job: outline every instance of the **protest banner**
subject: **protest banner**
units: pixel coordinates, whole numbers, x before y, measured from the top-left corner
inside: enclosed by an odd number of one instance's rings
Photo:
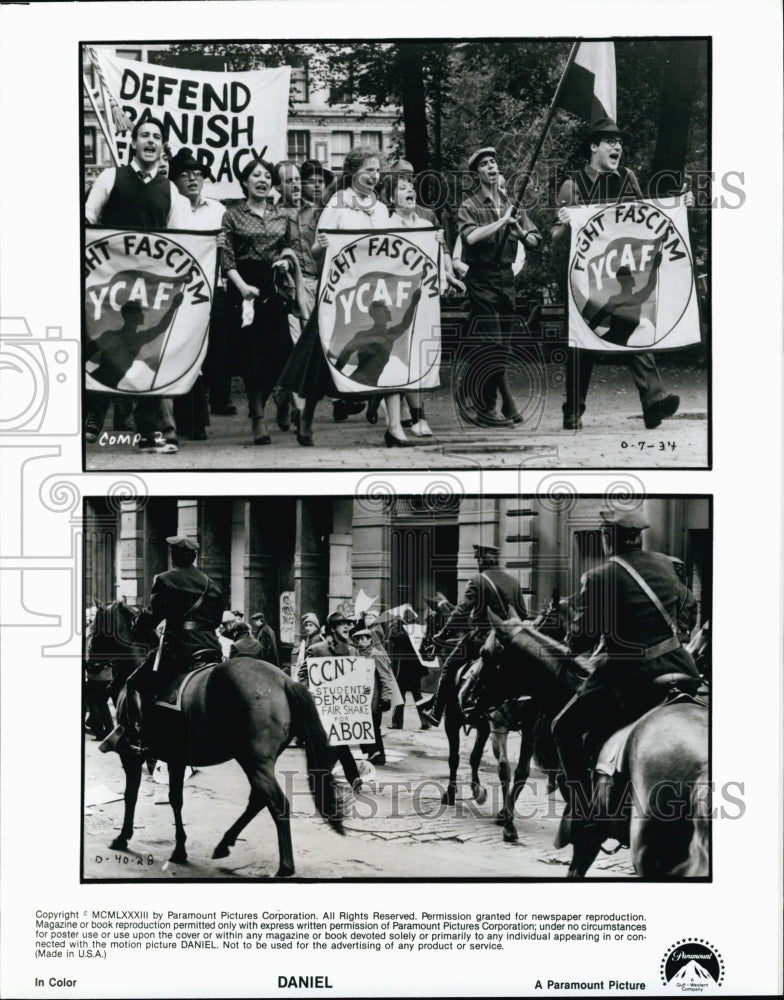
[[[404,625],[405,630],[410,638],[411,644],[421,664],[428,669],[434,669],[440,666],[436,656],[429,660],[424,658],[421,651],[422,643],[427,630],[426,626],[414,623]]]
[[[440,344],[440,245],[435,228],[380,231],[325,231],[330,238],[319,292],[318,319],[322,345],[335,385],[339,392],[367,394],[369,389],[404,390],[435,388],[439,386]]]
[[[601,206],[569,206],[572,232],[568,282],[570,346],[601,351],[657,350],[683,347],[700,342],[700,324],[688,230],[686,207],[679,201],[674,206],[651,200],[618,202]]]
[[[374,680],[374,664],[372,658],[353,656],[307,657],[306,662],[309,689],[315,700],[319,715],[331,745],[371,743],[375,740],[371,712],[372,691]]]
[[[285,157],[290,76],[290,67],[238,72],[222,72],[187,70],[123,59],[96,47],[100,65],[110,91],[132,124],[148,117],[155,117],[162,123],[172,155],[184,146],[190,148],[206,174],[212,173],[214,182],[205,186],[211,198],[243,197],[237,178],[248,160],[261,157],[273,163]],[[128,133],[117,137],[117,149],[121,164],[129,161],[131,137]]]
[[[86,227],[84,260],[85,282],[83,346],[86,390],[123,395],[182,395],[192,388],[206,354],[216,266],[216,232],[132,232],[96,227]]]

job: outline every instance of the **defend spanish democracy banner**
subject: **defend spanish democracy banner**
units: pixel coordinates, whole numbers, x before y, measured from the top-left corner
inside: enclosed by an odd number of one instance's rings
[[[658,350],[682,347],[700,342],[699,314],[688,233],[687,210],[679,200],[674,207],[665,208],[662,202],[647,200],[588,206],[569,206],[572,235],[568,280],[570,346],[603,351]]]
[[[368,394],[368,390],[434,388],[439,385],[440,343],[440,247],[436,228],[374,231],[327,231],[329,244],[319,290],[318,320],[322,346],[336,387],[339,392]]]
[[[374,664],[371,658],[354,656],[308,657],[306,663],[309,690],[314,697],[323,726],[332,745],[371,743],[375,741],[371,712],[372,689],[374,681]]]
[[[99,48],[95,48],[109,89],[134,125],[142,116],[157,118],[163,123],[172,155],[185,146],[192,150],[196,158],[214,177],[214,184],[205,184],[205,193],[214,198],[243,197],[237,178],[250,158],[262,156],[272,163],[286,157],[286,146],[290,67],[238,72],[194,71],[124,59]],[[129,161],[130,132],[116,139],[121,163]]]
[[[132,232],[87,226],[85,236],[85,284],[83,350],[86,390],[117,394],[174,396],[188,392],[197,378],[206,353],[216,267],[216,232]]]

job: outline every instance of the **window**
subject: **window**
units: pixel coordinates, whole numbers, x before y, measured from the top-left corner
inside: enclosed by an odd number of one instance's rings
[[[84,130],[84,165],[93,165],[97,164],[97,130],[95,126],[87,126]]]
[[[303,130],[289,130],[287,143],[288,153],[288,159],[297,163],[301,163],[309,159],[310,141],[310,132]]]
[[[367,146],[374,150],[381,151],[381,132],[377,131],[362,131],[360,134],[360,145]]]
[[[345,131],[337,131],[332,133],[331,140],[331,146],[330,165],[333,170],[342,170],[345,157],[347,153],[351,150],[353,143],[353,136],[351,132]]]
[[[307,66],[299,67],[293,66],[291,70],[291,75],[290,94],[292,101],[304,103],[308,101],[309,97],[309,90],[308,71]]]
[[[116,57],[128,60],[141,61],[142,54],[140,49],[116,49]]]

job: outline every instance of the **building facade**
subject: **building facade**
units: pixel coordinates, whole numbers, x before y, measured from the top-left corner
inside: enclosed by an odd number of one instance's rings
[[[127,502],[94,497],[85,501],[85,604],[123,596],[132,606],[147,604],[154,576],[167,568],[166,536],[184,534],[199,540],[199,566],[214,579],[224,594],[226,608],[250,614],[260,609],[281,639],[284,660],[298,644],[300,617],[309,610],[323,621],[334,609],[351,613],[360,592],[375,598],[379,609],[411,604],[423,620],[427,607],[425,598],[439,592],[455,603],[476,567],[473,544],[498,545],[501,565],[518,576],[531,612],[545,606],[556,588],[561,596],[578,592],[582,574],[602,561],[600,512],[609,506],[605,497],[568,498],[563,502],[532,497],[459,497],[440,494],[397,497],[221,497],[194,499],[159,497]],[[712,540],[709,497],[647,498],[642,505],[651,527],[643,534],[645,548],[683,559],[688,583],[700,603],[700,623],[711,615]]]

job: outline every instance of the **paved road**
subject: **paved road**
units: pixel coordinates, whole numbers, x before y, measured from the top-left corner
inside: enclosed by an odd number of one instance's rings
[[[234,380],[233,399],[239,410],[237,417],[213,417],[206,443],[182,439],[177,455],[140,455],[126,442],[113,442],[110,430],[102,443],[86,446],[87,470],[267,470],[271,471],[518,468],[654,468],[705,467],[708,451],[707,372],[697,364],[673,358],[659,364],[666,389],[681,395],[680,411],[654,431],[644,429],[638,396],[626,366],[602,364],[595,368],[582,432],[562,431],[563,365],[541,365],[529,379],[518,374],[513,380],[515,396],[526,420],[512,429],[479,429],[463,422],[456,414],[450,385],[427,395],[426,411],[435,438],[404,451],[384,447],[383,420],[371,427],[361,414],[339,424],[332,421],[332,406],[327,400],[318,406],[314,428],[315,448],[299,447],[292,432],[283,433],[269,420],[272,446],[253,446],[241,380]]]
[[[500,790],[491,750],[487,748],[481,777],[488,790],[488,801],[480,807],[471,801],[466,750],[459,774],[463,782],[460,801],[453,807],[441,806],[440,798],[447,773],[447,743],[442,729],[421,731],[413,707],[408,705],[403,731],[384,729],[388,764],[375,770],[366,763],[365,788],[356,798],[336,768],[345,802],[346,836],[340,837],[315,815],[305,778],[303,750],[288,748],[278,761],[278,776],[292,803],[292,835],[298,876],[310,879],[399,878],[564,878],[571,851],[551,847],[562,804],[546,794],[546,779],[534,768],[531,785],[518,800],[518,844],[504,844],[494,817],[500,803]],[[253,879],[274,876],[278,861],[274,826],[266,810],[248,826],[227,860],[211,861],[211,854],[222,833],[238,817],[247,800],[248,784],[236,762],[197,771],[186,783],[184,818],[187,826],[189,859],[187,866],[167,863],[172,846],[173,822],[165,785],[144,774],[130,852],[114,852],[107,847],[121,826],[123,775],[117,755],[99,753],[95,742],[87,738],[85,752],[84,877],[89,878]],[[601,878],[633,876],[628,850],[598,861],[592,873]],[[510,757],[516,761],[520,738],[510,737]]]

